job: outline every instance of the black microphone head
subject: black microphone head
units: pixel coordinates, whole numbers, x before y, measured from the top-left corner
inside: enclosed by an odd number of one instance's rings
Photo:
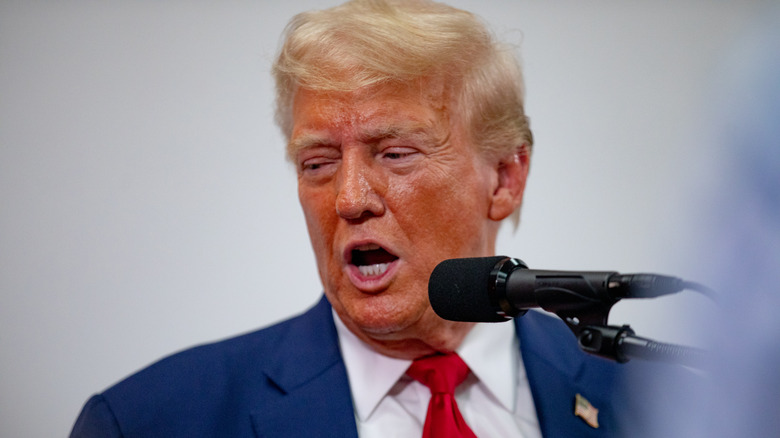
[[[431,305],[436,314],[445,319],[454,321],[477,322],[506,322],[507,318],[498,313],[501,309],[490,303],[489,291],[491,280],[491,273],[499,262],[508,257],[502,256],[488,257],[449,259],[442,262],[434,269],[430,277],[428,288]]]

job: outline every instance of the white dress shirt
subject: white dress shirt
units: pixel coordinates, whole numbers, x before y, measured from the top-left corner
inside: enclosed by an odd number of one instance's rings
[[[505,437],[542,438],[529,385],[519,352],[518,341],[512,323],[484,323],[475,325],[456,351],[472,371],[456,390],[455,397],[463,417],[478,437]],[[405,375],[412,361],[393,358],[379,354],[349,331],[334,311],[334,317],[352,394],[358,434],[362,438],[421,437],[431,393],[429,388]]]

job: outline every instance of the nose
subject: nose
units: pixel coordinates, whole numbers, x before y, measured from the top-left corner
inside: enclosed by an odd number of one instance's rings
[[[385,207],[383,199],[380,193],[382,185],[371,164],[371,158],[358,151],[343,152],[338,177],[339,181],[336,202],[336,209],[338,216],[351,221],[360,220],[382,215]]]

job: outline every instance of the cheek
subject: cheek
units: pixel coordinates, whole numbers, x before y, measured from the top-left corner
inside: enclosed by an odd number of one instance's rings
[[[481,239],[483,226],[486,219],[489,206],[486,190],[472,172],[453,173],[433,172],[410,180],[408,185],[397,184],[393,197],[397,202],[396,213],[404,227],[416,242],[425,241],[432,243],[418,246],[426,251],[453,250],[472,237]]]
[[[299,199],[302,209],[311,241],[318,260],[322,259],[328,255],[328,250],[335,226],[336,219],[333,201],[329,199],[328,194],[321,190],[304,189],[299,187]]]
[[[341,269],[338,254],[334,254],[333,244],[338,219],[335,213],[334,204],[322,190],[308,190],[299,188],[299,199],[304,215],[310,240],[315,257],[318,273],[325,292],[337,289],[337,285],[341,280]]]

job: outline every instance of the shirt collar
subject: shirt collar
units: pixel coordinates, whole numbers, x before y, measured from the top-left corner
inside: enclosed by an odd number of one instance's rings
[[[333,314],[341,349],[348,376],[356,414],[361,421],[366,421],[379,404],[382,399],[405,373],[413,361],[389,357],[378,353],[348,329],[334,310]]]
[[[519,356],[513,323],[476,324],[456,351],[466,363],[482,385],[510,412],[514,411],[515,395],[517,387]],[[356,415],[362,421],[366,421],[390,390],[406,372],[413,361],[389,357],[378,353],[348,329],[334,311],[334,319],[352,393]],[[511,376],[512,381],[506,382],[507,376]]]
[[[519,373],[520,362],[518,341],[515,335],[514,323],[477,323],[456,351],[480,382],[498,401],[506,409],[510,412],[514,412]]]

